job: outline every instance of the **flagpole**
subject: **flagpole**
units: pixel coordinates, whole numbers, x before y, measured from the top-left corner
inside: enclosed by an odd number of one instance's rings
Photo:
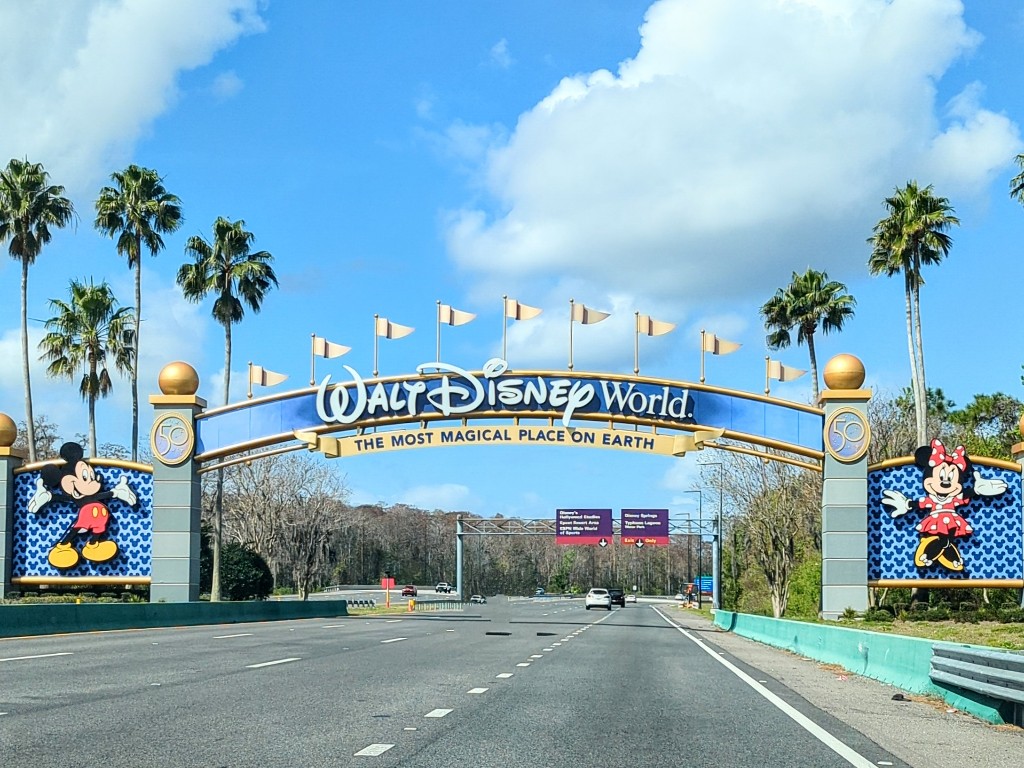
[[[502,348],[502,358],[507,364],[507,299],[507,295],[502,295],[503,307],[501,315],[503,319]]]
[[[311,371],[310,386],[315,386],[315,346],[316,334],[312,332],[311,337]]]
[[[703,384],[705,381],[705,339],[706,331],[702,328],[700,332],[701,336],[701,346],[700,369],[700,377],[699,381]]]
[[[571,297],[569,301],[570,305],[570,317],[569,340],[569,349],[568,370],[573,370],[573,315],[574,299]]]
[[[378,324],[379,314],[375,313],[374,316],[374,352],[373,375],[376,378],[378,374],[378,341],[379,337],[378,330]]]
[[[770,357],[766,355],[765,359],[766,363],[765,382],[765,394],[768,395],[770,394]]]
[[[247,396],[250,400],[253,396],[252,385],[252,369],[253,365],[250,360],[248,363],[248,391]]]
[[[635,310],[635,335],[634,374],[639,375],[639,337],[640,333],[639,318],[639,312]]]
[[[437,309],[437,332],[436,355],[436,361],[440,363],[441,324],[441,301],[436,299]]]

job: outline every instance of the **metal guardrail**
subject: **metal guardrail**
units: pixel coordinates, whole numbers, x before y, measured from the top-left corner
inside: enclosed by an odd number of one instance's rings
[[[929,676],[932,682],[942,686],[953,687],[980,694],[1002,703],[1004,721],[1024,727],[1024,654],[1010,651],[986,650],[934,644]]]
[[[415,599],[414,608],[415,612],[426,611],[437,611],[464,610],[464,603],[459,599],[450,599],[428,600]]]
[[[348,607],[361,608],[374,608],[377,604],[375,599],[355,599],[345,598]]]

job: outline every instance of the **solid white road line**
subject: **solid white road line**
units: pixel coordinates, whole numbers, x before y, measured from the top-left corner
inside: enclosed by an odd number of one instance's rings
[[[425,715],[425,717],[432,718],[442,718],[454,710],[450,709],[438,708],[433,710]]]
[[[689,632],[677,624],[659,610],[655,609],[657,613],[668,623],[679,631],[714,659],[719,662],[809,733],[856,768],[874,768],[874,763],[844,743],[756,681]]]
[[[292,662],[300,660],[299,656],[271,661],[249,665],[245,668],[249,668],[253,669],[267,667]]]
[[[382,641],[379,641],[383,644],[387,644],[402,641],[408,639],[404,637],[397,637],[399,638],[394,638]]]
[[[254,633],[239,633],[237,634],[233,634],[218,636],[214,636],[213,639],[227,639],[241,637],[252,636]]]
[[[72,655],[74,654],[71,652],[60,652],[56,653],[33,655],[17,657],[0,658],[0,662],[27,660],[44,658],[48,658]]]
[[[353,754],[355,756],[380,756],[395,746],[394,744],[374,743]]]
[[[479,687],[471,689],[466,693],[473,694],[481,694],[485,692],[490,689],[485,687]]]

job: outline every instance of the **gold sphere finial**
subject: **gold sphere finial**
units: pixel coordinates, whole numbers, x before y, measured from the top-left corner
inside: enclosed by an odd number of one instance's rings
[[[833,357],[825,366],[823,376],[826,387],[830,389],[858,389],[863,385],[865,378],[865,369],[863,363],[856,357],[850,354],[843,353]]]
[[[0,412],[0,448],[10,448],[15,443],[18,433],[17,425],[11,417],[4,413]]]
[[[161,371],[158,378],[158,382],[161,392],[166,395],[195,395],[199,387],[199,377],[195,369],[188,363],[181,361],[175,361],[165,366]]]

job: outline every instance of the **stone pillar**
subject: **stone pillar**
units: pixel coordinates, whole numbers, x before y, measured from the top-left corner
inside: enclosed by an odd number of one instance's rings
[[[11,575],[13,552],[14,469],[21,466],[25,457],[25,453],[12,447],[17,437],[17,428],[15,422],[6,414],[0,412],[0,575],[2,575],[2,591],[0,597],[4,597],[11,588]]]
[[[837,355],[825,365],[824,378],[827,389],[820,395],[820,403],[824,409],[824,449],[822,508],[822,618],[837,619],[848,607],[860,612],[868,608],[867,565],[867,450],[871,439],[866,409],[872,391],[860,389],[865,377],[864,365],[855,356]]]
[[[198,373],[187,363],[175,362],[164,367],[159,376],[161,395],[150,395],[150,403],[154,406],[155,416],[150,438],[153,457],[153,533],[150,602],[180,602],[199,601],[201,487],[198,466],[194,459],[196,443],[195,434],[195,419],[206,407],[205,401],[195,395],[199,385]]]

